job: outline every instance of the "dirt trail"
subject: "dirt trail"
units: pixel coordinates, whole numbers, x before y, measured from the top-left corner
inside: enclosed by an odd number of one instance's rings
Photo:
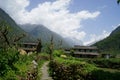
[[[42,75],[41,80],[53,80],[49,75],[48,70],[48,66],[47,66],[49,62],[45,62],[41,68]]]

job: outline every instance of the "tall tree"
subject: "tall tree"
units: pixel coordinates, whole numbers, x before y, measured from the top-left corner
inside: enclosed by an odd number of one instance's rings
[[[54,46],[53,39],[53,34],[51,37],[50,44],[49,48],[50,60],[52,60],[52,55]]]
[[[37,51],[37,54],[41,52],[42,46],[42,44],[41,39],[38,39],[38,43],[36,51]]]

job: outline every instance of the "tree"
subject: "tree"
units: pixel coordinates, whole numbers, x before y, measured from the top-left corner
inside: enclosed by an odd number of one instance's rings
[[[63,45],[62,40],[60,40],[59,42],[59,46],[58,44],[60,50],[62,50],[62,43]]]
[[[120,0],[117,0],[118,5],[120,2]]]
[[[12,46],[10,45],[17,44],[15,43],[19,41],[27,35],[24,34],[14,36],[14,38],[10,39],[9,34],[11,29],[9,25],[4,21],[1,21],[0,24],[0,41],[2,45],[3,48],[10,47]]]
[[[53,36],[51,36],[50,44],[49,48],[50,60],[52,60],[52,56],[54,45],[53,40]]]
[[[25,34],[21,34],[20,36],[15,36],[15,38],[13,40],[14,44],[15,43],[20,40],[26,36]]]
[[[6,43],[9,47],[10,45],[9,38],[7,36],[9,31],[9,27],[7,23],[4,21],[3,20],[0,24],[0,37],[1,35],[0,39],[3,40],[3,43],[1,44]]]
[[[41,39],[38,39],[38,43],[36,51],[37,51],[37,54],[41,52],[42,46],[42,44]]]

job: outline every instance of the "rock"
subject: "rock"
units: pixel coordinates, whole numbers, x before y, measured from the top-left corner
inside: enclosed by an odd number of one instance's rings
[[[67,58],[67,56],[65,55],[60,55],[61,58]]]
[[[28,53],[24,50],[22,49],[21,49],[18,50],[21,55],[24,55]]]

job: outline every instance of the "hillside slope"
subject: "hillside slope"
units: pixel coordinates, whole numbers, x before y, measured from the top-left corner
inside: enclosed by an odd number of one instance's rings
[[[120,54],[120,26],[119,26],[113,31],[111,32],[113,33],[109,34],[111,35],[106,38],[94,44],[94,45],[98,47],[102,53],[106,53],[115,54]]]
[[[10,30],[9,29],[8,37],[11,39],[8,39],[12,41],[14,37],[15,38],[17,36],[22,36],[20,35],[24,34],[27,36],[25,37],[20,41],[25,41],[23,42],[28,41],[26,42],[30,41],[34,41],[36,39],[32,39],[34,38],[32,37],[26,32],[18,26],[15,22],[5,11],[0,8],[0,22],[2,25],[2,22],[6,22],[4,23],[10,26],[8,26]],[[0,40],[1,42],[1,38]]]
[[[112,32],[110,35],[114,35],[120,32],[120,26],[119,26],[113,31]]]

